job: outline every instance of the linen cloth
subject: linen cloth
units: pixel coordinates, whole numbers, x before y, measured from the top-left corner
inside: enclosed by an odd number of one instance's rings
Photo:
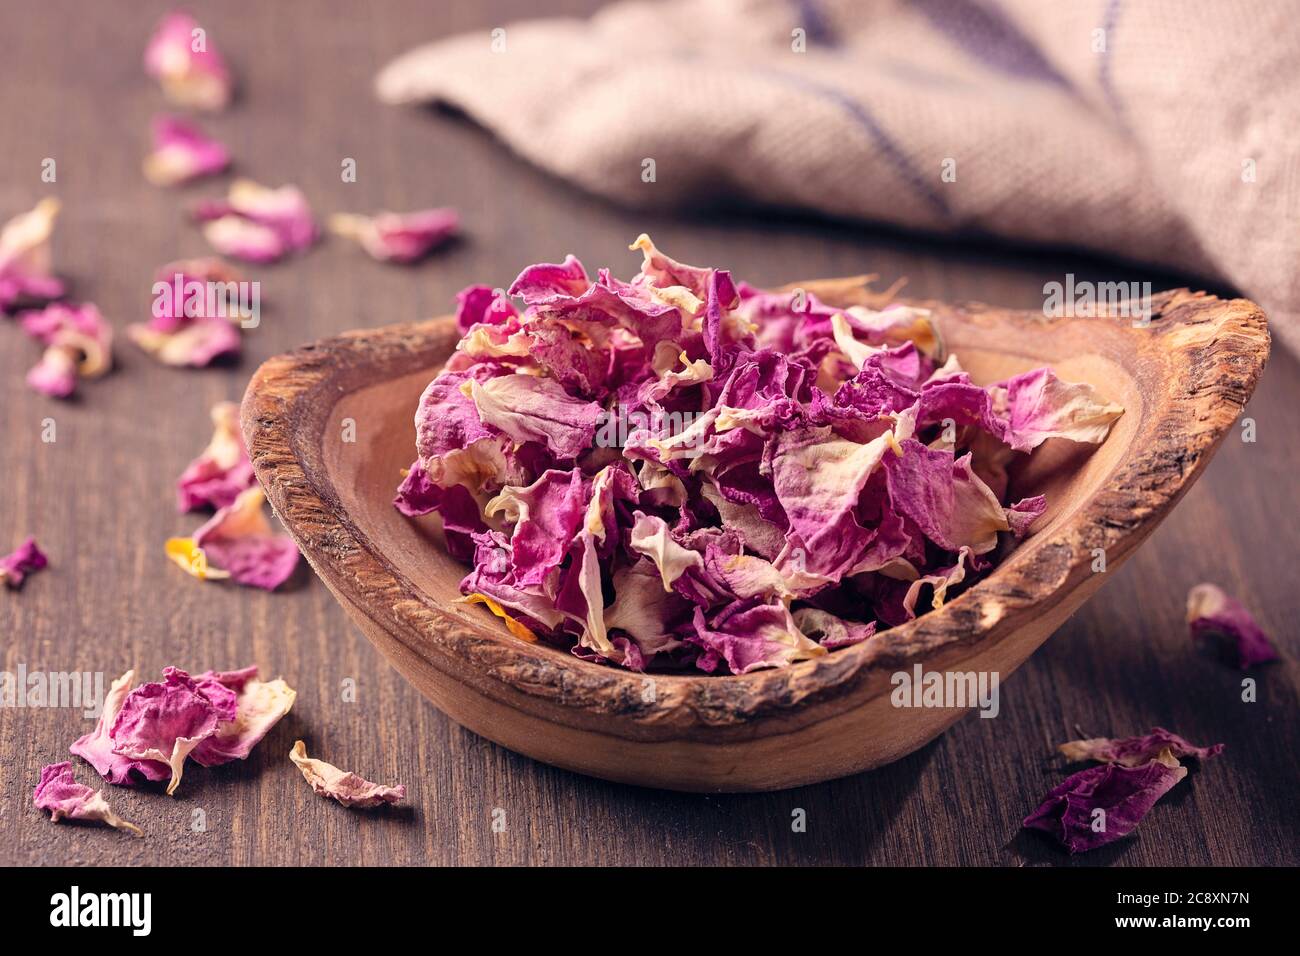
[[[441,101],[468,113],[532,163],[601,195],[634,206],[707,203],[721,198],[944,232],[982,232],[1023,242],[1065,244],[1166,266],[1231,284],[1263,305],[1278,336],[1300,351],[1300,18],[1294,3],[1269,0],[637,0],[612,5],[588,20],[538,18],[420,46],[387,66],[375,81],[379,97],[393,103]],[[642,174],[654,160],[653,182]]]

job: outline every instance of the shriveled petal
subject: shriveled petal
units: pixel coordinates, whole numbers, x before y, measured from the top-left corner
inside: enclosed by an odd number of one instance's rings
[[[1207,747],[1198,747],[1180,736],[1157,726],[1149,734],[1126,738],[1095,738],[1071,741],[1060,745],[1058,749],[1067,760],[1074,762],[1088,760],[1117,764],[1127,767],[1135,767],[1158,758],[1164,750],[1179,760],[1188,757],[1204,760],[1223,752],[1224,744],[1217,744]]]
[[[956,460],[951,452],[930,450],[912,438],[901,443],[902,454],[888,456],[885,461],[887,481],[893,506],[916,523],[930,540],[952,552],[968,546],[975,554],[984,554],[997,546],[997,532],[1011,530],[1003,507],[993,493],[972,470],[969,454]]]
[[[670,591],[679,577],[689,569],[702,567],[703,559],[698,552],[683,547],[672,536],[669,528],[664,520],[656,516],[637,513],[631,533],[630,547],[633,552],[646,556],[659,571],[664,591]]]
[[[201,686],[205,680],[233,687],[236,693],[236,711],[233,721],[221,723],[213,735],[203,740],[190,755],[200,764],[209,767],[247,758],[253,749],[292,707],[297,693],[282,679],[259,681],[255,667],[229,675],[207,673],[197,678]]]
[[[112,328],[94,304],[70,305],[55,302],[41,310],[23,313],[19,319],[25,332],[49,348],[62,350],[75,361],[77,377],[94,378],[105,374],[112,368]]]
[[[20,589],[29,574],[44,569],[48,564],[48,559],[38,546],[34,537],[27,537],[15,551],[0,557],[0,582],[11,589]]]
[[[406,791],[404,785],[386,786],[368,781],[354,773],[344,771],[324,761],[307,756],[304,742],[300,740],[295,742],[289,756],[318,795],[332,798],[346,807],[361,809],[387,804],[395,804],[405,799]]]
[[[377,260],[412,264],[451,239],[459,229],[459,217],[455,210],[448,208],[436,208],[407,213],[384,212],[372,217],[352,214],[338,214],[331,217],[329,223],[331,230],[336,234],[357,241],[368,254]]]
[[[1091,850],[1118,840],[1132,832],[1160,798],[1186,776],[1187,771],[1165,750],[1159,757],[1139,766],[1127,767],[1117,763],[1104,763],[1076,773],[1051,790],[1038,809],[1023,821],[1023,827],[1045,831],[1071,854]]]
[[[990,388],[994,413],[1005,423],[1004,441],[1018,451],[1029,451],[1049,438],[1065,438],[1076,442],[1099,443],[1105,439],[1113,422],[1123,414],[1122,406],[1104,400],[1090,384],[1063,382],[1050,368],[1040,368],[1011,378]]]
[[[1271,640],[1244,606],[1217,586],[1209,583],[1202,583],[1190,589],[1187,600],[1187,621],[1193,638],[1204,638],[1214,635],[1224,636],[1234,646],[1239,667],[1244,670],[1255,665],[1279,659],[1279,655]]]
[[[34,391],[53,398],[67,398],[75,392],[77,379],[77,352],[64,346],[51,346],[45,350],[40,361],[28,371],[25,381]]]
[[[70,761],[43,767],[39,783],[34,790],[34,803],[37,808],[50,811],[52,820],[68,819],[101,822],[115,828],[141,836],[142,832],[137,826],[116,815],[109,806],[102,793],[77,782],[73,775]]]
[[[198,745],[217,731],[221,713],[185,672],[173,667],[164,669],[164,681],[143,684],[128,694],[109,731],[115,745],[113,753],[134,759],[159,761],[168,765],[171,773],[166,792],[173,795],[182,778],[184,761]]]
[[[129,670],[111,684],[105,698],[101,715],[94,730],[76,740],[69,748],[71,753],[85,759],[108,783],[131,787],[142,780],[154,782],[168,779],[171,771],[165,762],[133,759],[116,753],[111,729],[132,687],[135,671]]]
[[[178,508],[182,513],[205,507],[222,508],[233,504],[240,493],[252,487],[256,482],[251,463],[244,445],[239,425],[239,406],[233,402],[220,402],[212,407],[210,414],[214,430],[210,442],[200,455],[191,461],[177,481]]]
[[[273,262],[289,253],[305,250],[315,242],[318,233],[311,209],[304,195],[296,186],[288,185],[270,189],[248,179],[239,179],[232,184],[225,200],[201,202],[194,210],[194,217],[205,224],[204,233],[209,242],[222,253],[253,262]]]
[[[53,299],[64,295],[64,284],[53,275],[50,241],[60,207],[59,201],[52,198],[42,199],[31,211],[12,217],[0,231],[0,310],[7,310],[24,301]]]
[[[560,459],[576,458],[591,445],[602,410],[600,404],[573,399],[554,379],[528,375],[503,375],[481,382],[471,379],[466,385],[482,422],[496,428],[517,442],[532,441],[541,442]]]
[[[796,624],[785,605],[756,603],[752,602],[735,602],[719,613],[707,618],[701,608],[696,608],[694,620],[695,639],[709,651],[723,658],[734,675],[761,668],[779,666],[828,653],[827,649],[806,637]]]
[[[204,110],[221,110],[230,102],[233,86],[231,76],[223,58],[204,29],[188,13],[174,12],[167,15],[158,25],[146,48],[144,63],[146,72],[159,81],[166,97],[177,105]]]
[[[173,186],[222,172],[229,166],[231,157],[225,146],[208,136],[195,125],[175,117],[163,116],[153,121],[153,149],[143,162],[144,174],[152,184],[162,186]]]
[[[835,649],[863,642],[874,635],[876,628],[875,621],[865,623],[848,620],[821,609],[813,607],[805,607],[793,612],[793,620],[802,633],[828,649]]]

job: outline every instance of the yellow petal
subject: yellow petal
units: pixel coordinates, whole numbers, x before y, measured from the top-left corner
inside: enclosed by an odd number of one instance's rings
[[[194,544],[192,538],[172,538],[167,540],[165,547],[166,554],[170,559],[188,573],[201,580],[217,580],[229,578],[229,572],[209,566],[205,552]]]
[[[483,604],[495,615],[503,620],[511,634],[524,641],[532,643],[537,642],[537,636],[526,626],[509,615],[500,604],[485,595],[475,592],[462,599],[462,603],[473,604]]]

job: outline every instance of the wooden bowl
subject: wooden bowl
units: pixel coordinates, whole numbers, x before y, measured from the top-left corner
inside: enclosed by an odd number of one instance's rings
[[[997,672],[1003,680],[1114,572],[1199,475],[1251,395],[1270,349],[1265,317],[1255,304],[1178,290],[1154,296],[1152,325],[1141,329],[1120,318],[1062,318],[973,304],[914,303],[935,309],[948,344],[976,380],[985,383],[1046,363],[1067,379],[1088,381],[1126,410],[1100,448],[1053,440],[1040,448],[1013,481],[1014,496],[1045,493],[1050,507],[1035,529],[993,572],[941,608],[862,644],[788,667],[734,676],[648,676],[580,660],[564,651],[515,639],[484,608],[455,603],[465,568],[442,551],[435,520],[403,518],[390,504],[402,470],[414,459],[414,414],[419,396],[456,344],[451,318],[351,332],[270,360],[253,376],[242,406],[243,429],[256,472],[276,512],[318,574],[373,644],[435,705],[462,725],[510,749],[554,765],[616,781],[690,791],[769,791],[848,775],[898,759],[936,737],[964,713],[963,709],[897,708],[891,704],[891,675],[901,670]],[[835,306],[882,304],[861,278],[803,283],[803,287]],[[1097,549],[1104,549],[1106,573],[1092,571]]]

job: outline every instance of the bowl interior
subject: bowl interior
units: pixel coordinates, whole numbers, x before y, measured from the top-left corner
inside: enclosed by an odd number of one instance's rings
[[[414,412],[422,392],[447,356],[431,354],[427,368],[362,386],[341,396],[329,414],[323,436],[322,458],[342,507],[362,533],[382,547],[385,557],[430,601],[452,615],[483,625],[498,624],[484,609],[454,603],[460,596],[457,584],[468,569],[445,553],[437,517],[410,519],[395,511],[391,502],[402,472],[415,458]],[[1127,453],[1143,415],[1143,383],[1133,373],[1100,350],[1084,354],[1059,354],[1056,336],[1024,334],[1009,345],[1005,328],[989,329],[948,316],[943,323],[949,346],[976,381],[984,385],[1048,363],[1063,378],[1088,382],[1126,410],[1101,446],[1082,445],[1062,440],[1049,441],[1029,457],[1021,456],[1011,474],[1010,499],[1045,493],[1049,508],[1030,536],[1015,548],[1032,550],[1035,540],[1068,520],[1075,510],[1102,488]],[[596,667],[559,650],[539,647],[539,652],[556,654],[571,666]]]

